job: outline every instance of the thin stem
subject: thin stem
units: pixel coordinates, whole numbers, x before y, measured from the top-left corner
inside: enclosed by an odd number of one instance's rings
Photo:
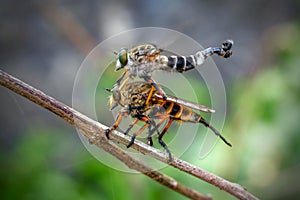
[[[23,82],[0,70],[0,84],[5,87],[17,93],[39,105],[49,110],[55,114],[62,118],[72,125],[76,127],[79,131],[89,142],[106,151],[121,161],[129,167],[129,168],[134,169],[144,174],[152,179],[169,188],[191,199],[208,200],[212,197],[200,193],[197,191],[185,186],[179,182],[168,176],[151,168],[139,161],[135,159],[126,152],[116,145],[108,140],[105,135],[105,130],[107,127],[87,117],[75,110],[71,108],[51,97]]]

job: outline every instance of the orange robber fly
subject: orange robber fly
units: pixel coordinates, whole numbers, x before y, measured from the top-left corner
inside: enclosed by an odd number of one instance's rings
[[[171,153],[164,141],[162,139],[164,135],[172,123],[173,121],[180,122],[200,123],[212,130],[215,134],[221,138],[227,145],[231,146],[231,144],[212,126],[199,114],[192,110],[198,110],[204,112],[211,113],[215,112],[213,109],[168,95],[166,95],[166,99],[158,92],[156,88],[149,83],[141,81],[129,82],[126,80],[119,86],[115,85],[113,89],[106,89],[112,93],[109,103],[112,109],[119,105],[122,107],[117,116],[115,123],[110,128],[106,130],[106,135],[109,139],[109,133],[117,128],[122,120],[122,117],[130,116],[136,119],[129,126],[124,133],[127,135],[130,130],[140,121],[145,122],[145,124],[136,132],[132,135],[130,143],[127,146],[128,148],[133,144],[136,137],[148,128],[148,144],[152,146],[153,145],[152,136],[156,130],[158,133],[158,140],[161,146],[166,150],[169,155],[169,160],[172,161]],[[167,122],[160,133],[158,129],[166,120]],[[158,119],[158,123],[154,122]]]

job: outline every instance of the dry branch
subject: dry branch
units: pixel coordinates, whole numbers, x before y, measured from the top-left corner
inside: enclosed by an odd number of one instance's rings
[[[79,129],[81,134],[91,143],[106,151],[120,160],[130,168],[137,170],[163,185],[192,199],[211,199],[211,197],[202,194],[181,184],[172,178],[149,167],[133,158],[123,150],[105,137],[105,131],[108,127],[93,120],[60,102],[25,83],[0,70],[0,84],[5,87],[21,95],[39,105],[49,110],[62,118],[72,125]],[[151,156],[178,169],[203,180],[227,192],[240,199],[245,199],[255,200],[257,198],[248,192],[241,186],[235,183],[232,183],[213,174],[205,171],[180,159],[174,157],[172,162],[168,162],[168,157],[165,153],[136,140],[132,148],[133,148],[140,152]],[[114,130],[110,136],[111,140],[122,144],[127,145],[130,140],[129,137]]]

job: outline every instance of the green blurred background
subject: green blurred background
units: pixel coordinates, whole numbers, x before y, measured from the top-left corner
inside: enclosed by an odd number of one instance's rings
[[[297,199],[300,195],[300,120],[300,31],[299,10],[300,2],[296,0],[282,1],[222,1],[185,1],[185,3],[177,1],[100,1],[92,0],[79,2],[70,0],[58,1],[11,1],[5,0],[0,2],[0,52],[1,68],[63,102],[72,106],[72,87],[77,70],[87,54],[95,45],[108,37],[121,31],[136,27],[153,26],[170,28],[185,33],[204,46],[209,46],[230,37],[235,40],[234,55],[227,61],[213,57],[225,81],[227,100],[227,116],[222,133],[234,144],[231,150],[220,142],[207,157],[201,160],[193,155],[197,147],[197,142],[183,155],[183,159],[229,180],[245,186],[249,191],[262,199]],[[1,87],[0,144],[0,185],[1,199],[145,199],[183,199],[183,197],[142,175],[119,172],[104,165],[91,156],[81,143],[76,130],[54,115],[6,89]],[[215,199],[234,199],[232,196],[202,181],[187,175],[167,166],[162,171],[185,184],[206,194],[212,194]],[[107,84],[113,83],[114,77]]]

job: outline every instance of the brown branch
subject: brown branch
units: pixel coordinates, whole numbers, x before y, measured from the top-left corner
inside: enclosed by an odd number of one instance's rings
[[[183,195],[192,199],[207,200],[211,199],[211,197],[202,194],[190,188],[189,188],[170,177],[153,169],[138,161],[132,157],[119,147],[110,141],[106,140],[105,131],[106,127],[99,123],[83,115],[77,111],[71,108],[27,84],[0,70],[0,84],[5,87],[21,95],[39,105],[49,110],[55,114],[62,118],[72,125],[76,127],[83,136],[91,143],[106,151],[121,161],[129,167],[129,168],[134,169],[144,174],[152,179],[169,188]]]
[[[114,156],[126,164],[130,168],[137,170],[163,185],[167,186],[173,190],[193,199],[211,199],[211,197],[202,194],[192,189],[188,188],[175,180],[157,171],[134,159],[123,150],[113,143],[105,138],[105,129],[109,128],[83,115],[77,111],[69,107],[49,96],[0,70],[0,84],[21,95],[41,106],[49,110],[62,118],[72,125],[79,129],[81,134],[86,137],[89,142],[101,148]],[[133,148],[142,153],[147,154],[157,159],[191,175],[201,179],[227,192],[240,199],[249,199],[254,200],[258,198],[249,193],[241,186],[235,183],[232,183],[213,174],[205,171],[180,159],[174,157],[172,162],[168,162],[168,155],[150,146],[136,140],[132,148]],[[110,136],[112,141],[127,145],[130,140],[130,138],[121,133],[114,131]]]

